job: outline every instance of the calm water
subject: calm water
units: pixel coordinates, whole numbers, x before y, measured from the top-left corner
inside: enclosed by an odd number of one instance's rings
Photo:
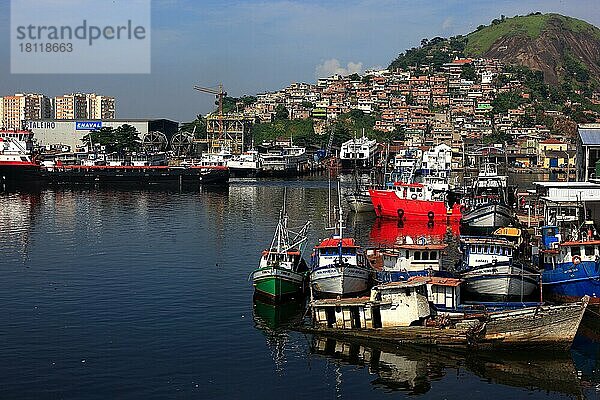
[[[313,221],[309,244],[326,235],[323,230],[327,205],[327,182],[314,179],[299,181],[234,181],[228,188],[184,191],[146,190],[46,190],[34,193],[0,192],[0,302],[2,310],[0,314],[0,398],[13,399],[259,398],[263,399],[300,398],[336,399],[405,397],[430,399],[461,398],[526,398],[531,399],[600,398],[600,322],[589,317],[571,352],[542,358],[535,354],[505,354],[488,357],[402,348],[382,348],[371,344],[334,342],[287,331],[285,325],[301,319],[302,306],[292,303],[276,309],[253,299],[249,274],[256,264],[261,250],[269,244],[285,186],[288,190],[288,211],[293,222]],[[393,241],[400,232],[394,223],[382,223],[371,217],[360,217],[347,223],[363,245]],[[403,231],[412,235],[444,235],[444,231],[427,231],[425,227],[403,227]]]

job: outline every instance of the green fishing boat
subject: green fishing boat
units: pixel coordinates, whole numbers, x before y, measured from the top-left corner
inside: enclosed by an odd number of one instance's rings
[[[303,246],[307,239],[306,235],[310,222],[306,223],[301,229],[296,232],[288,228],[288,218],[285,208],[285,195],[284,202],[274,236],[269,249],[263,251],[258,268],[252,272],[252,278],[256,293],[274,300],[279,300],[304,294],[308,287],[308,266],[302,256]]]

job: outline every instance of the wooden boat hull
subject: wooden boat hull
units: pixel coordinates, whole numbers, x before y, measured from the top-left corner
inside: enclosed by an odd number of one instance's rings
[[[368,288],[368,284],[370,273],[367,269],[351,265],[338,265],[332,264],[324,267],[319,267],[313,270],[310,275],[311,285],[315,295],[322,297],[348,296],[366,291]]]
[[[482,350],[525,348],[548,348],[554,350],[570,348],[589,302],[589,297],[585,296],[580,302],[556,306],[548,305],[503,311],[480,316],[480,318],[465,319],[452,325],[432,327],[424,326],[348,329],[318,326],[319,327],[300,328],[301,331],[343,339],[351,338],[376,341],[398,345],[408,344],[441,347],[465,347]]]
[[[541,306],[501,312],[491,314],[489,319],[485,324],[483,332],[483,341],[494,347],[501,347],[505,346],[516,347],[532,344],[539,346],[560,347],[568,349],[571,345],[576,334],[590,299],[586,296],[581,302],[555,306]]]
[[[279,300],[303,294],[307,287],[307,272],[301,273],[281,268],[273,267],[266,267],[255,270],[252,275],[253,283],[256,293],[274,300]]]

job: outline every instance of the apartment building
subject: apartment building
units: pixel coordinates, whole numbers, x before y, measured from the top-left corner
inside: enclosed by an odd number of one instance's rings
[[[71,119],[115,119],[115,99],[112,97],[104,96],[93,93],[72,93],[54,97],[54,108],[55,118],[60,120]]]
[[[7,129],[21,129],[25,120],[51,118],[52,114],[50,99],[44,95],[33,93],[17,93],[13,95],[1,97],[0,118],[2,128]]]

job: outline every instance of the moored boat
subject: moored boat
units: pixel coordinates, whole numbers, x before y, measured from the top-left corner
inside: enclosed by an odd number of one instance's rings
[[[285,197],[284,205],[281,209],[279,219],[270,247],[262,252],[258,268],[252,272],[252,278],[256,293],[277,301],[287,298],[303,294],[308,287],[308,267],[302,256],[302,250],[307,239],[306,235],[310,222],[306,223],[298,232],[294,232],[288,228],[288,216],[285,210]]]
[[[315,300],[311,302],[314,328],[304,329],[309,332],[330,335],[334,337],[366,339],[398,344],[410,344],[445,347],[455,347],[460,346],[479,349],[516,348],[534,348],[568,349],[571,345],[589,302],[589,297],[585,296],[579,302],[556,306],[550,305],[539,305],[508,310],[451,316],[447,315],[437,316],[432,312],[428,300],[425,282],[392,282],[373,287],[370,297],[363,297],[351,299],[329,299]]]
[[[490,163],[485,163],[482,167],[473,185],[471,196],[462,200],[463,208],[461,220],[461,232],[464,234],[489,234],[499,228],[513,226],[518,226],[518,221],[515,210],[509,204],[507,179],[507,175],[500,175],[496,164]]]
[[[377,268],[376,279],[380,282],[392,282],[405,281],[412,277],[419,276],[431,276],[438,274],[442,271],[442,255],[448,244],[438,243],[428,243],[424,237],[420,237],[415,244],[412,239],[408,238],[405,243],[394,245],[393,247],[367,250],[367,255],[372,259],[371,263]]]
[[[593,238],[592,236],[575,240],[560,242],[557,239],[556,227],[547,226],[542,229],[543,241],[549,245],[541,250],[542,274],[542,283],[544,296],[552,300],[562,302],[568,302],[585,295],[591,296],[591,303],[600,304],[600,240]]]
[[[418,221],[437,222],[458,221],[461,217],[460,205],[456,203],[450,206],[447,202],[447,194],[444,192],[434,192],[429,184],[418,183],[388,182],[385,189],[371,189],[369,191],[376,215],[380,217],[397,219],[405,221]]]
[[[35,161],[32,156],[32,142],[33,134],[28,131],[0,131],[0,184],[17,185],[34,181],[40,180],[40,164]]]
[[[338,218],[333,236],[321,241],[314,249],[311,260],[310,282],[313,294],[318,297],[344,297],[357,295],[366,291],[369,287],[369,283],[373,271],[368,260],[359,245],[357,245],[354,238],[343,236],[343,212],[341,206],[341,198],[338,182]]]
[[[512,299],[522,299],[531,295],[538,286],[540,279],[538,270],[518,258],[518,245],[504,238],[498,237],[460,237],[460,247],[462,254],[462,259],[458,267],[459,277],[464,280],[464,286],[465,290],[478,298],[506,301]]]

